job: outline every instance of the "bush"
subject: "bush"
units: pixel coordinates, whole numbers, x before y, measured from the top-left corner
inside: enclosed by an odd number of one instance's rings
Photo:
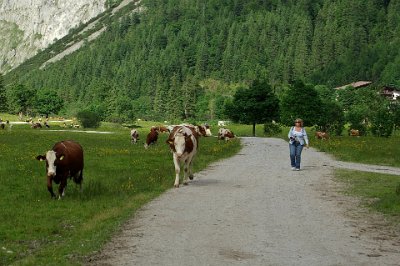
[[[85,128],[98,128],[100,125],[101,120],[101,116],[98,114],[92,111],[86,110],[85,110],[78,112],[77,117],[77,118],[81,125]]]
[[[282,130],[279,124],[270,122],[264,124],[264,134],[267,136],[276,136],[280,134],[281,134]]]

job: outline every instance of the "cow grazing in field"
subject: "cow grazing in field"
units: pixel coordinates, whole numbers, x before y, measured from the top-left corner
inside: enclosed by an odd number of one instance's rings
[[[156,128],[158,132],[163,133],[170,133],[170,130],[165,126],[157,126]]]
[[[315,134],[315,137],[318,139],[326,140],[329,139],[329,134],[326,132],[321,131],[317,131]]]
[[[57,142],[51,150],[47,151],[45,155],[38,155],[35,159],[42,161],[46,161],[47,189],[50,193],[52,198],[56,196],[53,191],[52,184],[53,180],[56,184],[60,184],[58,189],[59,195],[59,199],[65,195],[65,189],[67,185],[67,179],[72,177],[76,184],[79,184],[82,190],[83,170],[84,165],[83,154],[83,150],[80,144],[76,142],[69,140],[65,141]]]
[[[158,138],[158,131],[156,127],[152,127],[149,132],[146,139],[146,144],[145,142],[144,146],[146,149],[150,146],[148,145],[155,144],[157,142]]]
[[[42,127],[41,123],[38,122],[34,123],[36,122],[31,122],[31,128],[35,129],[38,128],[42,128]]]
[[[360,136],[360,134],[359,130],[353,129],[351,129],[350,132],[350,136]]]
[[[211,129],[210,131],[210,126],[206,124],[198,126],[195,126],[196,131],[196,133],[197,131],[200,136],[212,136]]]
[[[136,129],[132,129],[130,132],[131,139],[131,143],[134,144],[136,144],[138,139],[139,139],[139,134],[137,130]]]
[[[184,126],[175,127],[170,134],[166,142],[170,147],[173,154],[173,160],[175,168],[175,178],[174,187],[179,187],[179,180],[181,168],[181,163],[184,162],[184,174],[183,183],[185,186],[188,182],[188,177],[191,181],[193,178],[192,167],[192,163],[193,159],[197,152],[198,148],[198,136],[193,130],[188,127]]]
[[[235,137],[234,133],[230,130],[225,128],[220,128],[218,134],[218,140],[223,140],[227,141]]]

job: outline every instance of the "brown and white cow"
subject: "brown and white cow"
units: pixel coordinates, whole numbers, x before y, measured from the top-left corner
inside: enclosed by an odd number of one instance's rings
[[[234,133],[230,130],[225,128],[220,128],[218,134],[218,138],[219,140],[223,140],[227,141],[235,137]]]
[[[157,128],[153,126],[154,127],[151,127],[150,131],[147,136],[146,139],[146,144],[145,142],[144,146],[146,149],[150,146],[149,145],[157,143],[158,137],[158,132]]]
[[[351,129],[350,132],[350,136],[360,136],[360,134],[359,130],[353,129]]]
[[[329,134],[326,132],[322,131],[318,131],[315,133],[315,137],[318,139],[326,140],[329,139]]]
[[[181,168],[181,163],[184,162],[184,173],[183,184],[187,185],[188,181],[188,177],[191,181],[193,178],[192,165],[193,159],[197,152],[198,148],[198,136],[193,130],[188,127],[184,126],[175,127],[170,134],[166,142],[170,147],[173,154],[173,160],[175,168],[175,178],[174,187],[179,187],[179,180]]]
[[[197,131],[200,136],[206,136],[204,137],[212,136],[211,129],[210,131],[210,126],[206,124],[203,125],[197,126],[195,126],[196,131],[196,133]]]
[[[47,151],[45,155],[38,155],[35,159],[46,162],[47,187],[52,197],[56,197],[53,191],[52,184],[53,180],[56,184],[60,184],[58,189],[59,195],[59,199],[65,195],[65,188],[67,185],[67,179],[72,177],[76,184],[79,184],[82,190],[83,170],[84,165],[83,154],[83,150],[80,144],[74,141],[68,140],[64,140],[66,141],[57,142],[51,150]]]
[[[138,139],[139,139],[139,134],[137,130],[136,129],[132,129],[130,132],[131,139],[131,143],[134,144],[136,144]]]

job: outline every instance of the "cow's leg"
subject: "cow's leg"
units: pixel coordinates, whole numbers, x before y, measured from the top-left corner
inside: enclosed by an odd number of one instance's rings
[[[52,184],[52,179],[54,179],[50,176],[48,176],[47,179],[47,186],[48,190],[50,193],[52,198],[55,198],[56,196],[53,191]]]
[[[174,187],[178,188],[179,187],[179,183],[180,169],[180,163],[178,159],[174,154],[173,158],[175,169],[176,176],[175,179]]]
[[[79,172],[75,174],[73,178],[74,178],[74,182],[80,186],[80,192],[82,192],[82,188],[83,174],[82,176],[83,170],[80,171],[77,171]]]
[[[65,190],[67,183],[67,177],[62,177],[61,180],[59,187],[59,199],[62,199],[60,198],[65,196]]]
[[[190,158],[189,158],[185,160],[184,165],[184,175],[183,184],[186,185],[188,184],[189,169],[190,163]]]
[[[193,164],[193,157],[191,157],[189,161],[189,179],[192,180],[193,180],[194,177],[193,172],[192,166]]]

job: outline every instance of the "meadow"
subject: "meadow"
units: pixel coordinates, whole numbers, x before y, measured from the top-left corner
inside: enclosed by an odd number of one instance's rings
[[[165,141],[168,135],[161,133],[158,143],[145,151],[143,143],[150,127],[159,123],[142,121],[132,125],[137,128],[140,134],[140,142],[135,145],[130,143],[129,128],[105,122],[98,130],[111,134],[89,134],[76,129],[69,131],[51,131],[47,129],[35,130],[26,125],[14,125],[12,129],[0,130],[0,265],[81,265],[94,252],[99,249],[124,222],[134,214],[136,210],[168,189],[172,189],[174,180],[174,170],[171,153]],[[46,152],[56,142],[65,139],[74,139],[83,145],[85,156],[84,183],[82,192],[69,180],[65,198],[61,200],[52,200],[46,188],[45,163],[37,161],[35,157]],[[312,147],[331,154],[339,160],[395,166],[399,167],[399,135],[390,138],[358,137],[331,137],[327,142],[313,138],[314,130],[307,127]],[[370,173],[341,170],[335,170],[335,179],[348,184],[343,192],[364,198],[365,205],[392,217],[400,217],[400,177]],[[242,146],[238,140],[227,142],[219,141],[214,137],[200,139],[200,149],[194,163],[194,172],[205,168],[212,162],[231,156],[238,152]],[[251,136],[253,128],[249,125],[230,124],[226,126],[238,136]],[[289,128],[283,128],[281,133],[275,136],[286,140]],[[256,126],[256,136],[264,137],[262,124]],[[66,130],[59,124],[52,124],[51,130]],[[212,125],[212,134],[217,135],[217,125]],[[16,118],[2,115],[3,120]],[[55,192],[57,187],[54,183]]]
[[[160,134],[158,143],[146,150],[143,146],[143,142],[152,122],[144,122],[137,126],[141,139],[136,145],[130,143],[129,129],[117,125],[105,124],[97,130],[112,132],[108,134],[97,134],[74,131],[51,131],[47,129],[32,129],[27,125],[13,125],[11,130],[0,130],[0,137],[0,265],[16,264],[21,265],[81,265],[90,254],[98,249],[127,218],[131,217],[138,208],[168,189],[172,189],[175,175],[171,152],[166,142],[167,134]],[[72,139],[77,141],[83,146],[85,159],[83,192],[70,179],[66,191],[66,196],[61,200],[52,200],[46,187],[45,162],[38,161],[34,158],[50,149],[54,143],[66,139]],[[236,140],[228,142],[219,141],[214,137],[200,139],[198,155],[193,163],[195,173],[213,162],[230,156],[241,150],[240,142]],[[64,128],[51,125],[51,130]],[[56,192],[58,186],[53,184]]]

